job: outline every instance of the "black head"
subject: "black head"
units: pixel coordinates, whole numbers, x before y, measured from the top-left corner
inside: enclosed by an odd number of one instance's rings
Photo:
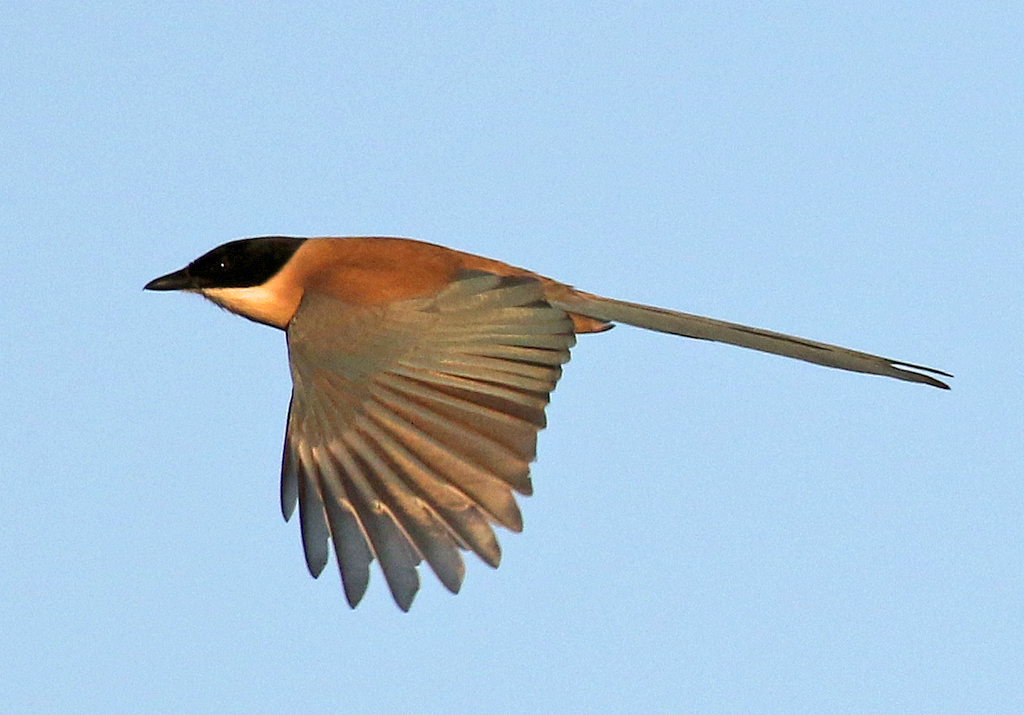
[[[207,288],[244,288],[262,285],[280,271],[306,239],[293,237],[269,236],[231,241],[212,250],[193,261],[183,269],[155,279],[144,287],[149,290],[199,290]]]

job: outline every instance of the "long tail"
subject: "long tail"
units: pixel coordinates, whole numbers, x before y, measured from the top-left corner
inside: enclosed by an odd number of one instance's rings
[[[602,321],[623,323],[646,329],[693,338],[721,342],[845,370],[886,376],[902,380],[921,383],[948,390],[950,386],[933,376],[953,377],[946,372],[923,366],[890,359],[833,345],[761,329],[676,311],[611,299],[568,289],[548,298],[550,303],[567,311]]]

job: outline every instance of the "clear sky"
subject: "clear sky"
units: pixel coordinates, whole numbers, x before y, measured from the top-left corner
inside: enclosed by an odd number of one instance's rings
[[[5,501],[0,554],[0,711],[14,713],[1018,713],[1024,710],[1024,420],[1021,383],[1024,162],[1024,7],[1018,2],[906,3],[614,2],[246,3],[0,1],[0,234],[3,244],[0,453]],[[277,505],[279,459],[290,386],[283,333],[232,316],[193,296],[143,293],[143,284],[229,239],[262,234],[411,236],[502,259],[603,294],[754,324],[944,369],[956,375],[951,393],[623,327],[581,339],[551,404],[521,535],[500,533],[505,559],[496,571],[470,558],[462,594],[451,597],[429,573],[410,614],[397,610],[376,567],[363,605],[347,608],[333,563],[316,582],[305,571],[297,525],[282,522]]]

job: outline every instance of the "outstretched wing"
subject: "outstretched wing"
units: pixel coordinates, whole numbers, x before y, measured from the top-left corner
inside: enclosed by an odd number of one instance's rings
[[[328,541],[332,540],[348,603],[355,607],[368,585],[370,564],[376,557],[398,606],[407,611],[420,585],[416,566],[424,559],[449,591],[458,592],[465,570],[459,549],[470,549],[491,566],[498,566],[501,554],[491,523],[520,532],[523,522],[512,492],[530,495],[529,463],[535,458],[537,432],[545,426],[544,410],[575,340],[571,318],[544,301],[541,283],[532,278],[467,272],[434,296],[378,306],[353,306],[321,294],[307,292],[287,330],[293,387],[282,466],[281,507],[287,520],[298,503],[305,556],[310,572],[317,577],[328,560]]]

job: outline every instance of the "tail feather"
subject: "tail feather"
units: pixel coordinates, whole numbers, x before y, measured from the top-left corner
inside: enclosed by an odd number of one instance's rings
[[[601,321],[627,324],[646,329],[693,338],[725,343],[845,370],[886,376],[907,381],[921,383],[948,390],[948,384],[932,376],[953,377],[943,371],[776,332],[665,309],[606,298],[575,291],[560,292],[548,299],[551,304],[569,312]]]

